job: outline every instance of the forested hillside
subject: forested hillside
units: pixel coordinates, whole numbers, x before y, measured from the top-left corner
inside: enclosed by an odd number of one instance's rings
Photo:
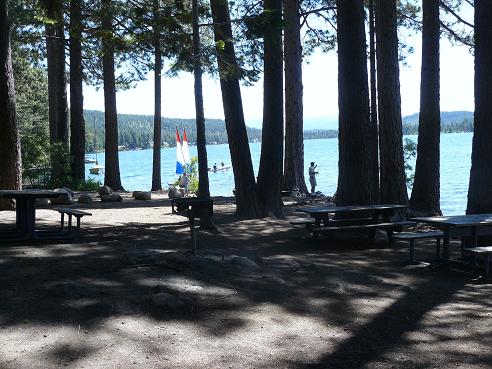
[[[465,111],[453,111],[451,112],[441,112],[441,130],[443,133],[460,132],[473,132],[473,112]],[[418,113],[403,117],[403,133],[407,135],[416,134],[418,133],[419,114]]]
[[[152,147],[153,127],[153,116],[149,115],[138,115],[118,114],[119,144],[129,149],[134,149],[138,148],[147,149]],[[94,152],[94,144],[99,151],[104,147],[104,113],[99,111],[90,110],[86,110],[84,114],[86,122],[86,152]],[[196,140],[196,125],[194,119],[163,118],[162,139],[163,145],[175,146],[175,129],[177,127],[181,134],[184,128],[186,129],[189,142],[193,144]],[[208,144],[223,144],[227,143],[227,135],[224,121],[217,119],[207,119],[206,124],[206,135]],[[337,137],[337,131],[333,130],[310,130],[305,132],[305,138],[309,139],[332,138]],[[257,142],[261,140],[261,130],[255,128],[247,127],[248,138],[250,142]],[[96,132],[96,139],[94,139],[94,129]]]

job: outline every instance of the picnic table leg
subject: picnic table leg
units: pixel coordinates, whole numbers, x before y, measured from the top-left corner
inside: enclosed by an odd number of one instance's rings
[[[22,198],[18,198],[17,200],[16,198],[16,227],[17,231],[23,231],[25,227],[25,213],[24,211],[25,207],[25,203]]]
[[[436,239],[436,255],[438,260],[442,259],[441,258],[440,252],[441,246],[441,239],[442,238],[438,237]]]
[[[194,217],[190,217],[189,220],[191,236],[192,244],[192,254],[196,256],[197,248],[196,232],[195,225],[195,221]]]
[[[319,228],[321,225],[321,218],[319,217],[315,217],[315,220],[314,229],[317,228]],[[319,237],[319,234],[313,230],[313,238],[316,239]],[[324,220],[323,221],[324,226],[326,226],[326,224]]]
[[[450,240],[449,231],[447,228],[444,232],[443,241],[443,262],[447,264],[449,260],[449,246]]]
[[[471,248],[472,247],[473,248],[478,246],[478,240],[477,231],[477,227],[472,227],[472,242],[471,240],[472,244]]]
[[[411,264],[415,264],[415,241],[414,239],[410,239],[409,243],[410,249],[410,262]]]
[[[63,231],[64,227],[64,214],[63,212],[59,213],[61,214],[60,222],[61,228],[60,226],[60,231]]]
[[[485,273],[484,277],[487,278],[489,277],[490,267],[490,256],[491,255],[487,254],[484,256],[484,260],[485,264],[484,267]]]

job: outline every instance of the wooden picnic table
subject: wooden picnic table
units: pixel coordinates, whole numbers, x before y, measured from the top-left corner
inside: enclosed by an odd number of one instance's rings
[[[35,216],[35,200],[38,198],[55,198],[63,194],[62,193],[48,190],[0,190],[0,197],[14,199],[16,200],[16,231],[13,235],[12,232],[0,233],[0,240],[28,240],[38,238],[36,237]]]
[[[330,221],[329,214],[349,214],[372,213],[371,217],[375,222],[379,220],[380,216],[386,222],[390,220],[391,216],[393,216],[396,210],[406,209],[408,207],[404,205],[382,204],[380,205],[363,205],[341,206],[309,207],[297,208],[296,211],[307,213],[310,216],[315,219],[315,227],[319,227],[322,222],[324,226],[328,226]]]
[[[383,223],[387,224],[391,223],[391,218],[397,210],[407,209],[407,206],[395,204],[377,204],[375,205],[361,205],[339,206],[305,207],[295,209],[296,210],[307,214],[314,219],[313,236],[317,238],[317,232],[323,223],[324,228],[331,228],[332,224],[339,222],[343,222],[345,224],[344,228],[348,230],[350,227],[357,228],[357,226],[364,227],[370,227],[380,223],[380,219]],[[346,220],[330,220],[330,214],[344,214],[349,215]],[[353,217],[359,214],[363,215],[365,217],[356,219]],[[388,236],[391,237],[391,230],[389,230]]]
[[[471,243],[470,247],[477,247],[478,235],[492,235],[492,214],[476,214],[472,215],[446,216],[419,217],[413,218],[411,220],[431,225],[442,230],[443,232],[443,260],[446,264],[449,260],[449,246],[451,237],[461,237],[466,236],[471,237]]]

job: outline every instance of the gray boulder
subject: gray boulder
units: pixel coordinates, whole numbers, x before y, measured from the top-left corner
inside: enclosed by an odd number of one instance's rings
[[[74,191],[67,187],[63,187],[60,189],[63,189],[69,193],[73,198],[75,195]]]
[[[50,204],[50,200],[47,198],[36,198],[35,203],[37,208],[46,207]]]
[[[241,268],[252,269],[260,269],[259,265],[250,259],[246,257],[243,257],[235,255],[233,255],[225,257],[225,261],[230,264]]]
[[[168,310],[177,311],[181,310],[185,307],[185,303],[181,300],[175,296],[169,293],[162,292],[156,294],[152,296],[152,301],[155,306]]]
[[[101,196],[101,201],[104,202],[120,202],[123,200],[122,196],[117,193],[112,193],[110,194]]]
[[[134,196],[135,200],[151,200],[152,196],[151,192],[149,191],[134,191],[133,194],[133,198]]]
[[[100,197],[111,194],[113,193],[113,190],[108,186],[100,186],[98,192]]]
[[[51,205],[72,205],[74,202],[73,196],[67,189],[63,188],[58,188],[53,191],[61,194],[57,197],[50,200]]]
[[[94,201],[93,200],[91,196],[86,194],[81,194],[83,195],[80,195],[77,201],[79,202],[77,203],[90,204]]]
[[[177,188],[172,186],[168,190],[168,196],[170,199],[174,199],[183,197],[183,195]]]

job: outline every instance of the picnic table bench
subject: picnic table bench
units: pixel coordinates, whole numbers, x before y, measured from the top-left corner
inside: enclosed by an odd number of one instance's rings
[[[436,238],[436,254],[438,259],[440,259],[440,252],[441,240],[443,237],[443,232],[439,231],[428,231],[426,232],[401,232],[393,236],[394,239],[405,241],[409,241],[410,255],[409,260],[411,264],[415,263],[415,241],[421,239],[429,239]]]
[[[80,228],[81,218],[85,216],[92,216],[92,214],[88,212],[73,208],[54,208],[53,210],[57,211],[60,215],[60,229],[62,233],[66,225],[64,219],[66,214],[68,215],[68,219],[67,234],[72,234],[73,230],[72,223],[72,217],[76,217],[76,228],[73,234],[77,234],[80,232]]]
[[[331,233],[337,231],[363,231],[365,230],[374,231],[377,229],[382,229],[386,230],[389,242],[391,243],[393,240],[393,231],[401,232],[404,226],[411,226],[416,224],[410,221],[398,221],[396,222],[388,222],[376,223],[362,224],[342,225],[328,226],[316,228],[313,228],[313,232],[318,234],[322,234]],[[373,233],[371,233],[371,237],[375,237]]]
[[[471,261],[473,266],[477,265],[475,264],[477,256],[483,256],[484,260],[484,278],[488,278],[490,270],[490,257],[492,254],[492,246],[486,246],[482,247],[478,247],[470,248],[465,249],[470,252],[472,256]]]

